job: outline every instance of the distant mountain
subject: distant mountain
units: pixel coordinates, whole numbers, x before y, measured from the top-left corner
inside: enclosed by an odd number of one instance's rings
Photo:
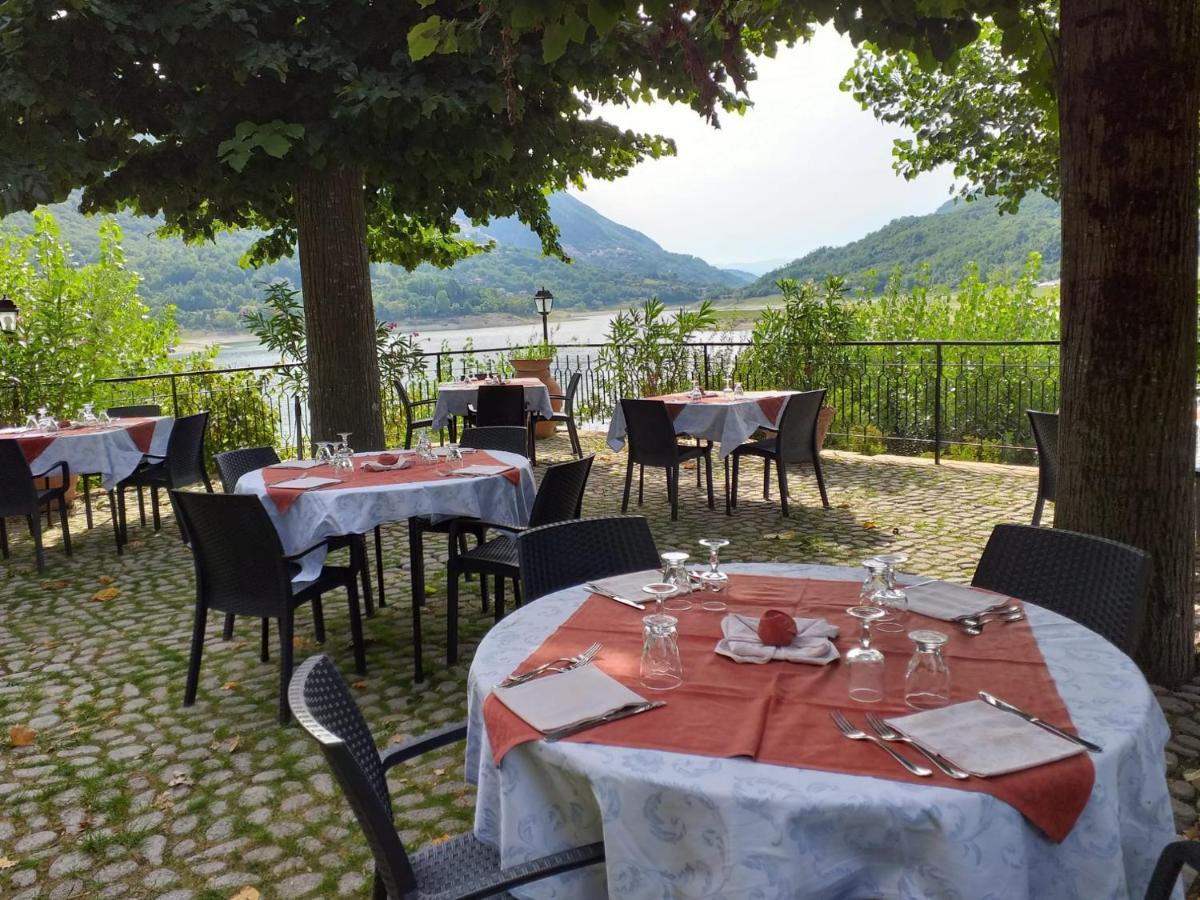
[[[747,297],[766,296],[777,293],[775,282],[783,277],[822,280],[828,273],[844,274],[852,288],[868,287],[879,290],[897,265],[903,269],[908,283],[922,264],[929,263],[934,283],[956,285],[962,278],[965,265],[976,262],[984,276],[999,272],[1014,273],[1020,269],[1030,252],[1037,251],[1043,256],[1042,277],[1048,280],[1058,278],[1061,258],[1060,215],[1057,203],[1039,194],[1027,197],[1016,214],[999,214],[996,200],[948,201],[932,214],[900,218],[859,240],[838,248],[823,247],[768,273],[739,292]]]
[[[743,272],[755,277],[761,276],[768,272],[786,265],[791,260],[787,258],[774,258],[772,259],[718,263],[719,267],[728,271]]]
[[[720,270],[693,256],[667,252],[644,234],[614,222],[567,194],[550,197],[551,215],[561,231],[561,242],[574,261],[570,265],[542,256],[538,238],[516,219],[499,219],[477,229],[462,223],[468,235],[496,240],[496,250],[463,261],[447,271],[423,265],[411,273],[391,265],[372,265],[372,281],[377,313],[381,318],[416,323],[490,313],[531,314],[531,294],[543,285],[555,293],[557,307],[594,309],[639,302],[655,294],[667,303],[684,303],[742,286],[753,279],[749,274]],[[160,221],[123,214],[116,217],[122,229],[129,266],[143,277],[142,294],[152,306],[177,305],[181,324],[193,327],[235,327],[241,310],[256,305],[262,294],[261,283],[280,277],[300,285],[298,260],[286,259],[259,270],[242,270],[237,262],[256,235],[246,232],[223,235],[214,243],[193,245],[153,235]],[[73,202],[50,207],[80,261],[94,260],[97,252],[97,222],[78,213]],[[0,226],[26,232],[32,224],[29,215],[18,214],[7,217]]]

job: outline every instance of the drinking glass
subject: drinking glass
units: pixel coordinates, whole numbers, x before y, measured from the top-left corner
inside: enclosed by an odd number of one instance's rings
[[[452,471],[461,467],[464,460],[462,450],[459,444],[453,442],[447,445],[446,457],[448,470]]]
[[[857,606],[849,609],[848,613],[861,623],[860,646],[852,649],[846,654],[846,662],[849,669],[849,697],[853,700],[866,703],[882,701],[884,691],[885,658],[881,651],[871,647],[871,622],[879,619],[883,614],[883,610],[874,606]]]
[[[742,382],[735,382],[733,389],[734,396],[739,398],[744,396],[744,388]]]
[[[693,379],[692,385],[689,394],[690,399],[695,400],[699,400],[703,398],[703,392],[700,387],[698,380]]]
[[[89,402],[83,404],[79,414],[80,421],[85,424],[91,424],[97,421],[94,411],[94,403]]]
[[[677,551],[670,551],[660,555],[664,565],[663,572],[663,582],[673,585],[676,590],[664,604],[665,609],[676,612],[682,612],[692,609],[693,604],[684,597],[691,593],[691,578],[685,565],[690,555]]]
[[[682,682],[683,670],[678,647],[676,626],[678,621],[674,616],[654,614],[644,617],[643,644],[640,667],[640,684],[650,690],[664,691],[678,687]]]
[[[877,593],[889,587],[886,574],[886,565],[876,557],[862,561],[862,565],[866,571],[866,576],[863,581],[859,596],[859,606],[871,606]]]
[[[948,639],[946,633],[930,630],[920,630],[909,633],[908,637],[913,641],[915,649],[907,667],[905,685],[905,703],[915,709],[931,709],[948,705],[950,698],[950,672],[940,650]]]
[[[675,586],[664,582],[646,584],[642,587],[642,591],[650,595],[654,598],[656,605],[656,614],[661,616],[665,615],[664,610],[664,602],[665,598],[675,593]]]
[[[422,430],[419,435],[416,447],[416,456],[423,461],[432,461],[434,458],[431,439],[427,430]]]
[[[25,423],[25,427],[30,430],[38,430],[40,427],[40,421],[36,415],[32,414],[27,416]]]
[[[318,441],[314,442],[315,449],[314,454],[314,458],[324,464],[331,464],[333,457],[333,446],[332,442],[326,441]]]
[[[57,421],[54,417],[49,415],[47,407],[43,406],[38,409],[38,427],[45,433],[51,433],[59,431]]]
[[[885,565],[886,569],[886,575],[888,586],[894,588],[896,584],[896,570],[898,566],[908,561],[908,556],[903,553],[879,554],[874,558]]]
[[[724,391],[727,395],[731,395],[733,393],[734,387],[733,379],[731,374],[727,374],[724,383]]]
[[[885,614],[875,625],[877,630],[883,632],[901,632],[905,630],[908,610],[908,601],[907,594],[902,590],[895,588],[888,588],[875,594],[873,604],[883,610]]]
[[[720,538],[707,538],[698,540],[700,544],[709,548],[709,570],[698,575],[704,589],[708,592],[713,594],[720,593],[727,585],[729,576],[719,570],[719,550],[730,543],[728,539]],[[728,606],[721,598],[713,597],[701,601],[701,608],[707,611],[718,612],[725,612]]]

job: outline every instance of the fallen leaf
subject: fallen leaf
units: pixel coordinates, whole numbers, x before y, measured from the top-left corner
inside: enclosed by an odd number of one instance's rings
[[[116,599],[121,593],[118,588],[108,587],[98,591],[92,595],[91,600],[95,602],[107,602]]]
[[[437,587],[433,585],[426,584],[424,591],[426,596],[431,597],[436,596],[437,592]]]
[[[25,725],[14,725],[9,728],[9,739],[11,747],[26,747],[34,744],[37,736],[37,731]]]
[[[1187,782],[1193,783],[1200,780],[1200,769],[1191,769],[1193,770],[1188,770],[1183,773],[1183,777]]]
[[[878,527],[874,521],[870,520],[867,520],[862,523],[862,528],[869,530],[877,529]]]
[[[239,682],[235,681],[227,681],[222,686],[222,690],[231,691],[236,690],[239,686]]]
[[[255,888],[251,886],[244,886],[235,894],[231,896],[230,900],[260,900],[260,892]]]
[[[448,842],[452,837],[448,834],[443,834],[430,840],[428,845],[440,845]]]
[[[154,802],[154,806],[159,809],[165,811],[169,811],[174,808],[174,800],[171,789],[167,789],[156,795]]]
[[[293,636],[293,649],[304,651],[316,649],[321,646],[316,641],[300,635]]]
[[[175,772],[172,778],[168,783],[170,787],[183,786],[192,786],[193,782],[189,774],[185,771],[180,770]]]
[[[438,777],[444,776],[446,771],[444,768],[438,768],[434,770],[434,775]]]
[[[851,504],[848,502],[837,503],[837,508],[842,509],[847,509],[851,508]]]
[[[105,585],[109,585],[115,583],[117,579],[115,577],[111,576],[104,575],[97,578],[98,583]]]
[[[12,868],[17,865],[17,861],[9,858],[6,856],[0,856],[0,870]]]
[[[240,736],[233,736],[228,742],[226,749],[228,753],[232,753],[236,752],[240,745]]]
[[[399,744],[404,742],[408,739],[406,735],[397,733],[390,736],[389,742],[393,744]]]
[[[356,689],[363,690],[367,688],[367,682],[364,680],[359,680],[352,683],[351,686]]]
[[[56,579],[41,582],[41,588],[48,590],[60,590],[69,586],[70,582],[64,579]]]

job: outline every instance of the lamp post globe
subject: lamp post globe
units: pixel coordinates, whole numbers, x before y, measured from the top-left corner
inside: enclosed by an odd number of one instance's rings
[[[535,307],[538,313],[542,317],[543,333],[543,338],[545,343],[549,344],[548,325],[548,317],[552,309],[554,300],[554,295],[543,286],[533,296]]]
[[[7,294],[2,294],[0,297],[0,330],[6,334],[11,334],[16,331],[19,314],[19,309]]]

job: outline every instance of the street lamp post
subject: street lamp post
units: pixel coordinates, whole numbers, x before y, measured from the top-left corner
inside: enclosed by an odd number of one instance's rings
[[[552,309],[554,300],[554,295],[543,286],[534,295],[535,308],[542,319],[544,343],[549,344],[548,323],[548,317]]]
[[[6,294],[0,295],[0,330],[6,335],[10,335],[16,332],[19,310],[15,303]]]

